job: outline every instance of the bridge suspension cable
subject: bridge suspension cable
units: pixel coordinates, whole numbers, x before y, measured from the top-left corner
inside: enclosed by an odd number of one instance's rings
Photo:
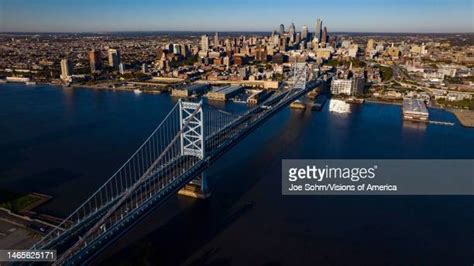
[[[262,104],[251,109],[239,116],[203,105],[202,101],[197,103],[179,101],[160,124],[130,158],[96,191],[55,229],[51,231],[32,247],[35,249],[57,249],[60,255],[56,265],[86,255],[90,244],[93,248],[103,242],[128,223],[137,219],[146,209],[171,195],[203,171],[211,161],[219,156],[262,121],[306,92],[306,65],[300,65],[293,89],[279,94],[264,103],[267,107]]]
[[[206,147],[205,140],[215,143],[219,142],[214,134],[239,117],[222,111],[210,109],[203,113],[203,103],[190,103],[179,101],[160,124],[130,158],[96,191],[57,227],[35,244],[33,248],[47,248],[56,246],[72,239],[77,240],[74,245],[63,254],[63,258],[67,258],[75,249],[92,241],[105,230],[113,225],[145,201],[164,189],[179,176],[194,166],[199,160],[203,159],[203,154],[191,153],[191,146],[198,147]],[[195,138],[201,137],[202,144],[197,145]],[[192,107],[190,112],[186,107]],[[89,229],[84,233],[85,227]]]

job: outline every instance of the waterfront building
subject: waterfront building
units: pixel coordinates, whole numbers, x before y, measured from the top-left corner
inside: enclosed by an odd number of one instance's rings
[[[120,63],[119,66],[119,72],[122,76],[125,72],[125,67],[123,63]]]
[[[227,86],[223,87],[217,88],[207,93],[207,95],[208,99],[218,101],[225,101],[234,96],[240,93],[244,90],[244,87],[240,86]]]
[[[404,120],[417,121],[428,121],[429,115],[426,105],[423,100],[410,98],[407,98],[403,99],[403,107],[402,105],[403,118]]]
[[[102,60],[100,51],[96,50],[93,50],[89,51],[89,58],[91,73],[94,73],[100,71],[102,68]]]
[[[331,82],[331,93],[334,95],[341,95],[356,96],[362,94],[364,88],[365,82],[364,78],[360,77],[354,77],[351,79],[333,79]]]
[[[108,49],[108,60],[109,66],[114,68],[117,69],[120,63],[120,51],[117,49]]]
[[[61,66],[61,76],[60,76],[63,81],[71,81],[71,77],[73,74],[73,69],[72,62],[68,59],[62,59],[60,64]]]
[[[208,91],[210,87],[209,84],[192,84],[182,88],[178,88],[172,89],[171,95],[177,97],[189,97],[195,95],[201,95]]]

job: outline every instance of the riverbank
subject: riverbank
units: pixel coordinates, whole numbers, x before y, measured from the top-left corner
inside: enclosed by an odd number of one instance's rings
[[[166,90],[153,89],[147,88],[126,87],[112,87],[93,85],[71,85],[70,88],[76,88],[89,89],[96,90],[117,91],[124,91],[133,92],[138,89],[139,90],[144,93],[156,94],[160,94],[166,92]],[[63,87],[66,88],[68,87]]]
[[[465,127],[467,127],[474,128],[474,111],[466,110],[448,109],[446,110],[454,114],[460,123]]]
[[[386,104],[402,106],[402,102],[400,101],[395,101],[383,100],[376,98],[367,98],[366,97],[365,102],[369,103]]]

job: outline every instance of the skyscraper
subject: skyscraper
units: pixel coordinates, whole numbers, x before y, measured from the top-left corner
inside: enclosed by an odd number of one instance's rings
[[[108,49],[108,60],[109,66],[114,68],[118,68],[118,67],[120,63],[120,51],[117,49]]]
[[[119,72],[122,76],[125,72],[125,67],[123,63],[120,63],[119,66]]]
[[[201,40],[201,50],[204,51],[208,51],[209,49],[209,39],[208,35],[202,35]]]
[[[302,28],[302,39],[306,41],[308,38],[308,27],[305,25],[303,25]]]
[[[285,33],[285,29],[284,24],[280,24],[280,31],[279,29],[280,34],[284,34]]]
[[[263,46],[257,46],[255,49],[255,59],[256,61],[265,62],[267,61],[267,52],[265,47]]]
[[[102,60],[100,51],[95,50],[91,50],[90,52],[89,50],[89,57],[91,72],[94,73],[101,70],[102,66]]]
[[[323,43],[327,43],[328,41],[328,36],[327,29],[325,26],[322,34],[321,41]]]
[[[73,73],[73,67],[71,61],[68,59],[62,59],[61,62],[61,79],[65,81],[69,80],[71,76]]]
[[[313,37],[317,38],[318,42],[321,42],[322,36],[322,20],[319,18],[318,18],[316,23],[315,36]]]
[[[368,53],[374,50],[375,48],[375,43],[374,39],[369,39],[367,43],[366,52]]]
[[[173,44],[173,54],[178,55],[176,54],[181,54],[181,48],[180,44]]]
[[[296,31],[294,23],[292,22],[290,25],[289,30],[289,34],[293,36],[294,36]]]
[[[219,45],[219,37],[218,32],[216,32],[214,38],[214,45],[213,43],[214,47],[218,47]]]

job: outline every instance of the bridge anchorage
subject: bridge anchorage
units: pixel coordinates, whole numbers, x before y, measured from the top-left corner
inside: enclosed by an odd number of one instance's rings
[[[180,138],[181,150],[182,155],[196,156],[200,159],[204,159],[205,155],[204,132],[204,117],[202,109],[202,100],[198,103],[180,101],[179,100],[180,122],[180,128],[186,130],[182,130]],[[205,199],[211,196],[211,192],[207,180],[207,179],[204,171],[199,176],[192,180],[177,192],[180,195],[201,199]],[[189,123],[189,127],[185,128],[185,123]],[[197,115],[193,115],[194,112]]]
[[[179,101],[153,132],[126,162],[59,225],[48,233],[31,248],[35,250],[53,249],[57,250],[58,258],[54,265],[83,265],[88,263],[108,246],[122,236],[155,208],[177,193],[198,198],[206,198],[211,194],[204,171],[217,160],[259,126],[279,111],[317,86],[320,82],[308,72],[305,64],[296,64],[295,69],[294,81],[291,88],[286,89],[282,87],[264,102],[238,115],[233,114],[204,105],[202,101],[196,103]],[[310,82],[305,81],[309,76]]]

